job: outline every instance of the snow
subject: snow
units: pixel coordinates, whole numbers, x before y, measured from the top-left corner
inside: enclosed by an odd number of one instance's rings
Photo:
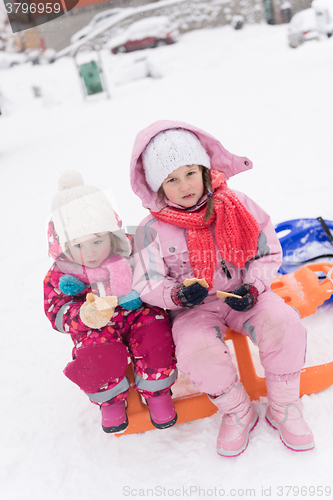
[[[218,137],[227,149],[254,161],[254,169],[230,180],[230,186],[245,192],[270,213],[274,224],[291,219],[321,216],[333,220],[332,189],[333,39],[307,43],[295,50],[288,49],[286,27],[262,25],[246,26],[237,32],[230,27],[192,32],[181,38],[177,44],[134,54],[114,55],[102,53],[111,96],[84,100],[75,66],[71,58],[64,58],[51,65],[24,65],[0,72],[3,113],[0,117],[1,200],[2,324],[1,373],[2,377],[1,448],[0,486],[2,497],[10,500],[85,500],[135,498],[200,498],[211,497],[260,498],[331,497],[333,482],[333,387],[303,398],[304,412],[316,438],[316,449],[306,453],[295,453],[283,446],[276,431],[265,422],[266,397],[255,403],[260,415],[260,422],[251,434],[250,444],[245,453],[234,459],[220,458],[214,449],[221,415],[174,426],[164,431],[157,430],[118,438],[102,433],[98,409],[61,372],[70,359],[72,344],[67,336],[53,331],[43,312],[42,280],[51,263],[47,255],[46,224],[60,173],[69,168],[79,169],[87,183],[113,190],[121,217],[128,226],[135,226],[146,214],[129,184],[129,163],[133,142],[138,131],[157,119],[175,119],[192,123]],[[302,320],[308,331],[307,366],[333,361],[332,322],[332,304],[328,303],[311,316]],[[144,55],[159,71],[161,78],[138,78],[121,85],[114,84],[114,73]],[[41,97],[34,97],[33,86],[40,87]]]

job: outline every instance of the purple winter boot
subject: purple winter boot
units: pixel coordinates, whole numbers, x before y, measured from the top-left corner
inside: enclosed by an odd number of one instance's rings
[[[177,414],[172,401],[170,391],[166,393],[159,396],[147,398],[146,400],[150,413],[150,418],[152,423],[156,428],[161,429],[167,428],[172,426],[176,423],[177,419]]]
[[[114,403],[107,405],[101,406],[102,420],[102,426],[103,430],[107,433],[120,433],[125,431],[128,426],[128,419],[125,408],[125,400],[121,400]]]
[[[250,399],[243,386],[238,380],[229,391],[215,398],[210,398],[214,405],[223,413],[221,426],[217,440],[217,453],[226,457],[234,457],[239,455],[244,452],[248,444],[250,431],[254,429],[258,421],[258,416],[254,407],[251,403]]]
[[[274,428],[278,430],[283,444],[292,450],[297,451],[308,451],[315,447],[314,437],[308,425],[303,418],[302,405],[301,401],[299,397],[300,391],[300,376],[295,379],[286,381],[270,380],[266,379],[266,383],[268,395],[269,405],[266,412],[266,419]]]

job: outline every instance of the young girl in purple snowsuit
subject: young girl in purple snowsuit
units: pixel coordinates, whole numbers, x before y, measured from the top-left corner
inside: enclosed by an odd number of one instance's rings
[[[132,249],[130,239],[120,230],[121,224],[105,193],[93,187],[84,185],[79,172],[71,171],[62,175],[59,182],[60,192],[53,198],[51,219],[48,232],[50,255],[56,260],[44,279],[44,298],[45,312],[55,330],[70,334],[74,344],[72,360],[64,370],[65,375],[82,389],[92,402],[100,406],[103,431],[110,433],[124,432],[128,425],[125,402],[130,384],[125,374],[128,364],[133,361],[134,367],[135,386],[147,403],[153,425],[158,428],[165,428],[173,425],[177,418],[169,390],[176,378],[174,348],[169,320],[165,311],[157,306],[149,306],[141,302],[138,293],[132,290],[132,270],[130,264]]]
[[[269,402],[266,417],[269,423],[278,430],[283,443],[292,450],[303,451],[314,448],[313,435],[303,417],[300,395],[300,373],[305,361],[306,333],[300,321],[298,313],[271,290],[270,285],[281,263],[281,247],[269,217],[262,209],[244,194],[229,189],[226,182],[229,177],[253,167],[250,160],[230,154],[214,137],[195,127],[181,122],[158,121],[139,133],[135,141],[131,164],[131,186],[151,214],[141,222],[135,237],[137,248],[133,286],[144,302],[170,310],[172,320],[178,370],[188,375],[201,392],[205,392],[223,415],[217,442],[217,452],[224,457],[237,456],[247,448],[250,432],[259,420],[256,410],[239,379],[227,345],[223,340],[228,326],[248,337],[259,347],[260,360],[264,368]],[[183,280],[193,277],[206,280],[208,288],[198,282],[186,287]],[[217,298],[216,291],[231,292],[239,297]]]

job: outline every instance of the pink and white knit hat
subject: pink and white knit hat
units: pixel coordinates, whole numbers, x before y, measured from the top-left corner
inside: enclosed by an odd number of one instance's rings
[[[178,128],[176,129],[169,129],[161,132],[152,138],[143,152],[142,157],[146,180],[153,192],[157,192],[165,179],[176,169],[182,166],[195,164],[203,166],[210,169],[210,159],[206,151],[195,134],[185,129]]]

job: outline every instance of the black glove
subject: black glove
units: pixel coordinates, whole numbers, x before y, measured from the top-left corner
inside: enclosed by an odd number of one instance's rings
[[[257,301],[258,296],[259,292],[255,286],[250,284],[245,284],[240,287],[231,293],[242,296],[242,298],[240,299],[233,297],[227,297],[224,302],[233,309],[237,311],[243,311],[251,309]]]
[[[182,307],[191,308],[199,304],[208,296],[208,290],[197,282],[187,287],[184,285],[177,285],[172,289],[171,293],[171,297],[174,303]]]

